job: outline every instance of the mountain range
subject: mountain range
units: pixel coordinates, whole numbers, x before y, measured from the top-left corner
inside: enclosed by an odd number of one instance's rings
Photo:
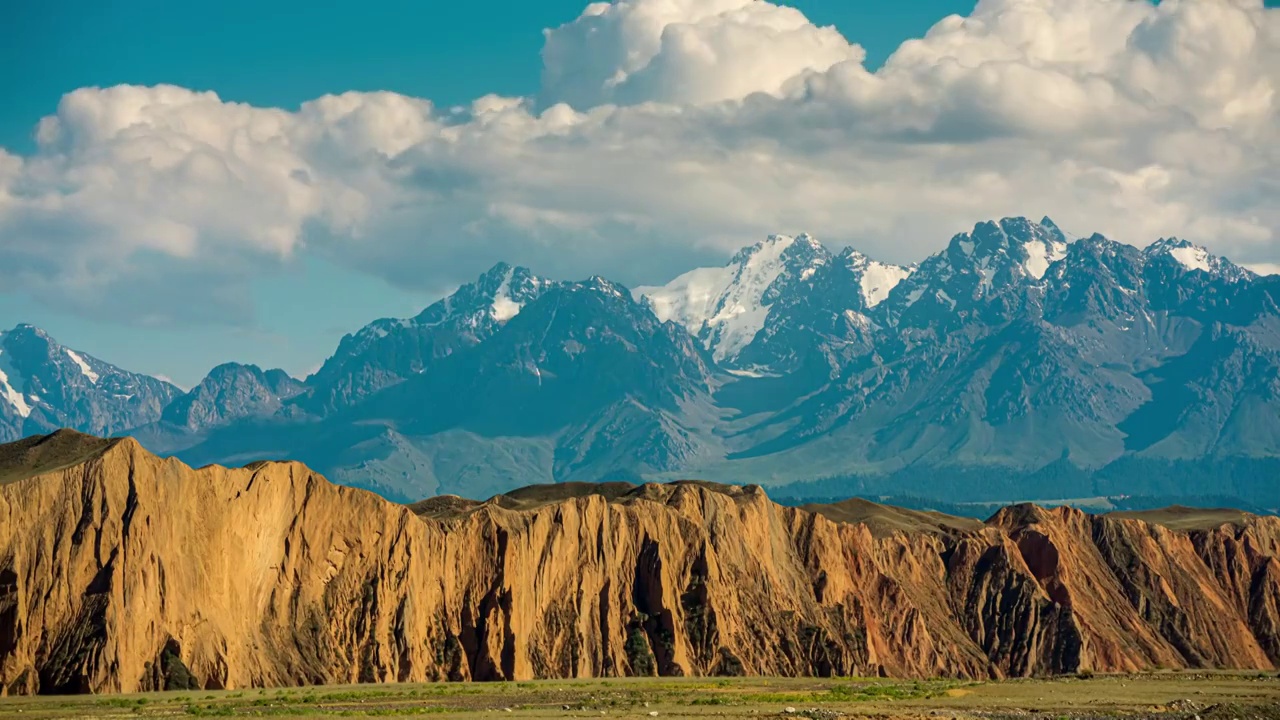
[[[131,434],[149,449],[196,465],[282,459],[303,461],[332,479],[405,501],[446,493],[480,498],[531,483],[689,478],[767,485],[794,497],[921,495],[955,502],[1045,500],[1117,495],[1232,496],[1260,507],[1280,507],[1280,277],[1261,277],[1185,240],[1166,238],[1140,249],[1096,235],[1073,237],[1051,221],[1008,218],[955,235],[942,251],[908,268],[878,262],[851,248],[835,254],[810,235],[772,236],[737,252],[724,267],[693,269],[663,286],[628,288],[600,277],[571,282],[541,278],[529,269],[500,264],[410,319],[380,319],[343,338],[333,356],[305,381],[248,365],[220,365],[191,392],[68,349],[27,324],[0,335],[0,441],[68,427],[95,434]]]

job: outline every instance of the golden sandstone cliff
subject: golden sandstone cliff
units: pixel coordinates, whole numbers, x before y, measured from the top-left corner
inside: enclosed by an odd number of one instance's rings
[[[800,509],[774,505],[760,489],[697,484],[535,487],[482,503],[442,497],[407,508],[327,481],[297,463],[199,469],[150,455],[131,440],[105,441],[65,432],[0,448],[0,692],[132,691],[165,688],[619,675],[802,674],[998,677],[1064,672],[1193,667],[1273,668],[1280,656],[1280,519],[1232,513],[1164,513],[1145,520],[1021,506],[1006,509],[985,523],[851,502]]]

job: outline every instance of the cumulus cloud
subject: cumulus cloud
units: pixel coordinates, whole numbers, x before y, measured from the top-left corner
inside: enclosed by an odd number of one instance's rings
[[[593,3],[576,21],[546,32],[541,99],[548,104],[562,102],[581,110],[609,103],[630,104],[649,102],[696,104],[741,98],[756,92],[777,93],[787,81],[806,71],[824,71],[843,61],[861,62],[866,54],[832,27],[817,28],[797,9],[754,0],[619,0],[614,3]]]
[[[919,260],[973,221],[1010,214],[1046,214],[1078,233],[1098,231],[1138,245],[1172,233],[1208,244],[1214,251],[1262,267],[1280,257],[1280,11],[1245,0],[981,0],[969,16],[942,18],[924,37],[907,41],[875,73],[864,67],[862,50],[833,29],[816,27],[794,9],[757,0],[623,0],[589,5],[579,19],[546,33],[542,87],[527,98],[483,97],[458,110],[391,93],[350,93],[319,98],[292,112],[223,101],[214,94],[173,87],[86,88],[70,93],[38,128],[38,150],[27,157],[0,152],[0,284],[87,314],[109,313],[142,321],[246,321],[251,315],[243,283],[311,253],[410,287],[432,290],[454,286],[498,259],[525,263],[554,276],[606,274],[626,282],[656,282],[773,232],[809,231],[891,261]]]

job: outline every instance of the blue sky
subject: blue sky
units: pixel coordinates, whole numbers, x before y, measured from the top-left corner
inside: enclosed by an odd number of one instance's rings
[[[230,359],[305,374],[332,352],[341,336],[378,317],[410,315],[501,259],[560,279],[599,273],[629,284],[662,282],[697,263],[714,263],[770,232],[812,232],[833,247],[851,244],[882,261],[917,262],[978,221],[1009,215],[1050,216],[1071,233],[1101,233],[1136,246],[1177,234],[1263,272],[1280,265],[1280,11],[1251,0],[1154,4],[1113,0],[917,0],[906,2],[787,0],[785,9],[760,0],[636,0],[585,14],[586,0],[435,2],[48,0],[7,7],[0,59],[0,92],[0,326],[36,323],[70,346],[121,366],[193,385],[212,367]],[[935,29],[876,72],[895,49]],[[543,47],[553,55],[543,80]],[[939,22],[956,13],[970,22]]]
[[[580,0],[540,0],[536,2],[334,2],[326,0],[225,0],[221,2],[50,0],[10,7],[6,41],[0,44],[0,66],[27,70],[0,75],[0,95],[6,99],[0,117],[0,146],[18,154],[32,151],[34,129],[40,118],[53,112],[62,94],[80,87],[164,83],[217,92],[224,100],[290,108],[321,95],[352,90],[391,90],[449,105],[465,103],[484,94],[522,95],[537,92],[542,30],[572,21],[586,5]],[[228,359],[279,367],[299,375],[323,361],[343,335],[378,317],[412,315],[435,299],[431,294],[408,291],[321,259],[309,259],[254,283],[257,315],[253,327],[223,328],[202,324],[184,328],[149,328],[85,318],[54,310],[18,293],[0,293],[0,326],[29,321],[46,329],[62,342],[129,369],[168,376],[184,386],[196,383],[209,368]],[[851,0],[797,0],[791,3],[818,25],[833,25],[867,49],[869,65],[881,63],[904,39],[920,35],[943,15],[968,12],[973,3],[960,0],[915,0],[909,3],[858,2]]]

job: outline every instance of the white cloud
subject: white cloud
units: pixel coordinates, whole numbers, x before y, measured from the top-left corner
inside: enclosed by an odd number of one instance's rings
[[[1280,275],[1280,263],[1256,263],[1248,266],[1248,268],[1259,275]]]
[[[817,28],[797,9],[754,0],[619,0],[614,3],[592,3],[577,20],[546,33],[541,98],[546,105],[563,102],[581,110],[609,103],[630,104],[645,102],[696,104],[742,98],[754,92],[777,93],[785,83],[805,71],[824,71],[842,61],[861,62],[866,55],[860,47],[851,44],[833,28]]]
[[[247,106],[176,87],[86,88],[70,94],[38,128],[39,150],[26,158],[0,152],[0,284],[86,314],[124,315],[139,321],[243,321],[251,312],[245,282],[311,252],[410,287],[452,287],[498,259],[527,263],[550,275],[583,276],[598,272],[629,282],[654,282],[770,233],[808,230],[890,261],[916,261],[976,220],[1011,214],[1048,214],[1076,233],[1099,231],[1137,245],[1173,233],[1212,245],[1214,251],[1253,265],[1280,262],[1280,11],[1249,0],[982,0],[968,18],[945,17],[921,39],[908,41],[874,74],[862,65],[862,50],[829,28],[816,28],[797,11],[758,0],[627,0],[589,6],[580,19],[547,33],[542,90],[529,99],[485,96],[459,111],[436,108],[429,101],[388,93],[350,93],[316,99],[295,112]]]

